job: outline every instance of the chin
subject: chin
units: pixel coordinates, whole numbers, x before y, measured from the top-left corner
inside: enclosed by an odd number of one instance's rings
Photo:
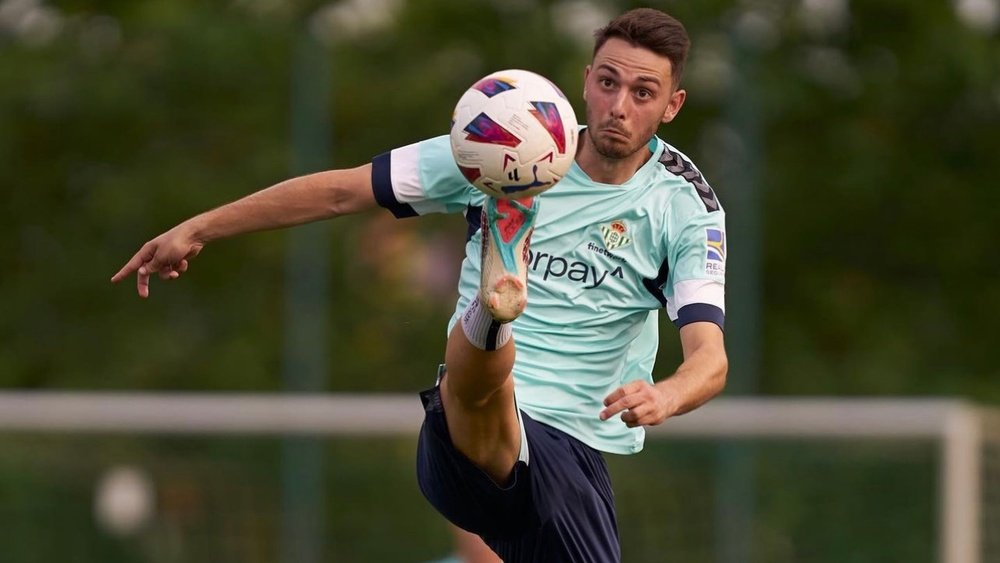
[[[625,157],[627,148],[624,144],[596,136],[588,131],[591,143],[597,153],[606,158],[611,158],[616,159]]]
[[[636,148],[621,142],[611,141],[603,141],[594,143],[598,153],[607,158],[616,159],[623,159],[632,155],[636,152]]]
[[[607,158],[612,159],[620,160],[626,158],[630,153],[621,147],[599,147],[598,152],[603,156]]]

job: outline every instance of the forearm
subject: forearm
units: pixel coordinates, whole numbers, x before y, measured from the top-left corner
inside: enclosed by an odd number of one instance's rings
[[[670,417],[686,413],[703,404],[722,391],[725,383],[728,366],[721,327],[711,322],[692,322],[679,329],[684,359],[673,375],[652,385],[647,380],[634,380],[618,388],[607,396],[604,401],[605,408],[599,413],[599,418],[604,421],[621,412],[621,419],[629,427],[660,424]]]
[[[725,386],[728,367],[728,363],[724,350],[713,346],[706,345],[695,350],[687,357],[672,375],[656,383],[656,387],[662,392],[669,404],[668,410],[671,416],[683,414],[695,409],[707,402],[721,392]]]
[[[365,174],[370,174],[367,166],[355,169],[326,171],[290,179],[194,217],[182,223],[181,227],[190,231],[194,239],[203,243],[244,233],[293,226],[355,212],[372,207],[374,200],[368,187],[366,195],[363,184],[371,186]]]

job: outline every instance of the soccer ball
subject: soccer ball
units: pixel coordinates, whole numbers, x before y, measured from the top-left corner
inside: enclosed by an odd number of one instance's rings
[[[472,185],[492,197],[503,199],[520,199],[534,196],[550,188],[568,172],[575,156],[578,137],[577,121],[571,104],[557,87],[544,77],[529,71],[512,69],[493,73],[476,82],[460,99],[454,111],[450,136],[453,156],[461,172]]]

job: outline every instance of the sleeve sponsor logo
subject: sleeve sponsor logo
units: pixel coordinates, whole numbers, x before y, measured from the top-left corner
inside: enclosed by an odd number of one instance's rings
[[[705,268],[707,274],[724,275],[725,271],[726,251],[725,231],[715,228],[708,228],[706,231],[706,261]]]

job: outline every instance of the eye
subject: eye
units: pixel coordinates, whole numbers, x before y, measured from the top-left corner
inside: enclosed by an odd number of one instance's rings
[[[642,89],[637,90],[636,95],[639,99],[645,100],[653,97],[653,93],[651,91],[644,88],[640,88]]]
[[[614,84],[613,80],[609,78],[600,78],[599,83],[602,87],[607,88],[611,88],[615,85]]]

